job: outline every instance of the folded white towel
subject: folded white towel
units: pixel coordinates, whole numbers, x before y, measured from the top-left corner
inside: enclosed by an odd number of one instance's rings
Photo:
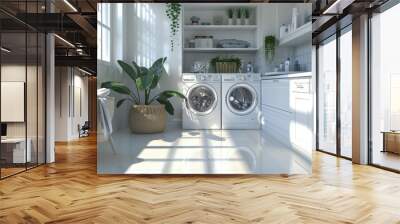
[[[105,97],[110,95],[111,91],[109,89],[103,88],[99,88],[101,89],[97,89],[97,96],[100,97]]]
[[[103,127],[103,133],[106,141],[109,138],[113,130],[112,126],[112,122],[114,111],[114,99],[113,97],[109,97],[110,91],[111,90],[107,89],[102,88],[97,90],[98,95],[97,100],[98,98],[98,115],[100,119],[102,127]]]

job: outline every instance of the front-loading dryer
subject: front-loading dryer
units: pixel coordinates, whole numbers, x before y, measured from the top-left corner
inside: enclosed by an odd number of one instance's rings
[[[182,77],[183,85],[183,92],[187,98],[187,104],[183,104],[182,123],[183,129],[221,129],[221,78],[220,74],[210,73],[203,74],[191,73],[184,73]]]
[[[259,73],[237,73],[235,74],[222,74],[222,95],[223,99],[222,106],[222,129],[260,129],[261,110],[260,107],[261,98],[260,93],[261,78]]]

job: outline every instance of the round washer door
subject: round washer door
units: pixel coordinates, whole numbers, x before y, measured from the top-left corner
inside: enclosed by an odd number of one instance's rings
[[[231,112],[236,114],[239,115],[245,115],[252,112],[255,108],[257,104],[257,94],[253,87],[250,86],[246,84],[236,84],[231,87],[228,91],[226,97],[226,102],[227,106]]]
[[[196,114],[199,115],[206,115],[212,112],[215,108],[217,104],[218,97],[216,92],[214,88],[212,86],[205,84],[198,84],[193,86],[189,89],[189,90],[187,94],[188,103],[191,111]]]

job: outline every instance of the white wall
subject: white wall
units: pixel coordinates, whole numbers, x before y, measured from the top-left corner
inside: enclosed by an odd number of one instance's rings
[[[301,3],[297,4],[279,3],[275,3],[273,4],[260,4],[259,19],[260,29],[259,38],[261,48],[257,55],[257,62],[260,72],[270,72],[274,70],[275,66],[277,66],[289,57],[292,59],[292,65],[297,58],[300,64],[305,65],[303,70],[307,71],[311,71],[311,40],[303,45],[294,48],[292,47],[282,47],[277,45],[274,58],[272,62],[267,62],[264,55],[264,36],[273,35],[279,40],[279,29],[282,24],[291,24],[292,10],[294,7],[298,8],[300,16],[298,17],[304,17],[303,14],[311,14],[311,4],[307,4]]]
[[[181,59],[181,33],[177,32],[174,51],[170,52],[169,20],[165,13],[165,3],[145,3],[129,4],[117,3],[103,3],[98,5],[98,66],[97,70],[98,76],[98,88],[102,82],[112,80],[121,81],[129,85],[133,91],[134,87],[132,82],[121,70],[115,61],[122,59],[127,62],[135,61],[141,66],[149,67],[155,60],[161,57],[167,57],[166,70],[169,75],[160,80],[159,87],[153,90],[153,95],[165,89],[180,90]],[[114,117],[114,129],[127,128],[128,122],[128,115],[129,105],[126,104],[116,110]],[[173,103],[175,107],[175,115],[169,117],[169,121],[181,119],[181,104],[179,100],[174,99]],[[118,100],[121,96],[113,93]]]
[[[55,94],[55,141],[67,141],[78,138],[78,124],[83,125],[85,121],[88,121],[88,77],[75,68],[69,67],[56,67]],[[80,98],[81,102],[79,104],[78,92],[80,90]],[[77,105],[81,105],[81,113]]]

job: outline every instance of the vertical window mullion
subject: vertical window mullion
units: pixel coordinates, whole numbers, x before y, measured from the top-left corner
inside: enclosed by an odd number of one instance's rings
[[[1,70],[2,66],[2,53],[0,50],[0,124],[2,124],[1,119],[1,109],[2,111],[1,104],[1,88],[2,74]],[[3,23],[0,23],[0,47],[2,46],[2,34],[1,30],[2,26],[1,25]],[[2,178],[2,164],[0,159],[0,181]],[[3,158],[1,157],[2,151],[2,144],[0,144],[0,158]]]
[[[341,82],[341,76],[340,55],[340,39],[341,33],[338,26],[336,34],[336,152],[337,156],[341,157],[341,103],[341,99],[340,94],[341,96],[341,90],[340,86]]]
[[[27,135],[28,130],[27,123],[28,125],[27,112],[27,94],[28,68],[28,27],[26,23],[25,24],[25,79],[24,98],[25,98],[24,103],[24,110],[25,130],[25,169],[26,171],[28,167],[27,165],[27,161],[28,157],[27,152],[28,146]],[[27,21],[27,3],[28,5],[27,0],[25,2],[25,21]]]
[[[316,114],[316,131],[315,129],[316,136],[315,134],[316,140],[316,150],[319,150],[319,111],[319,72],[319,44],[317,44],[316,47],[316,66],[315,70],[316,70],[315,74],[316,78],[315,79],[316,87],[315,91],[316,95],[316,104],[315,102],[316,108],[315,112]]]

